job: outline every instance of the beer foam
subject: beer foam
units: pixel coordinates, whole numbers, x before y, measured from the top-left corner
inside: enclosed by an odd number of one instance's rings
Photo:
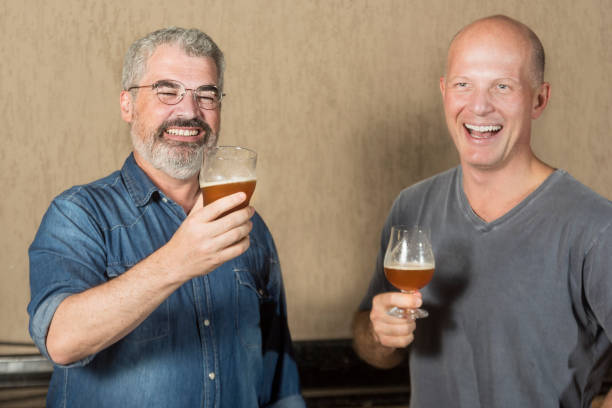
[[[200,186],[201,188],[219,185],[248,182],[254,181],[254,182],[258,181],[256,177],[236,177],[238,178],[227,179],[216,181],[200,182]]]
[[[427,264],[417,263],[398,264],[396,263],[385,263],[384,268],[394,269],[401,270],[424,270],[435,269],[435,263],[425,263]]]

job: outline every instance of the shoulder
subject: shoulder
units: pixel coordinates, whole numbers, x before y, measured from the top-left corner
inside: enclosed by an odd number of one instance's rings
[[[42,219],[30,249],[34,254],[38,250],[45,252],[52,251],[63,254],[70,254],[74,259],[78,259],[83,253],[83,248],[87,248],[88,254],[97,253],[102,254],[104,245],[103,231],[109,227],[102,213],[101,208],[108,205],[108,197],[112,195],[105,191],[108,186],[119,183],[115,180],[121,175],[115,172],[106,177],[88,184],[74,186],[63,192],[53,199]]]
[[[123,184],[120,171],[116,171],[107,176],[87,184],[73,186],[60,194],[52,201],[57,202],[70,202],[85,207],[90,206],[101,200],[104,201],[110,197],[115,196],[118,190],[124,190],[125,188]]]
[[[278,261],[277,253],[273,237],[267,225],[259,213],[256,211],[251,220],[253,227],[250,234],[251,244],[266,253],[269,258]]]
[[[587,253],[597,242],[608,249],[604,250],[609,253],[612,242],[612,202],[604,197],[598,194],[563,170],[557,170],[554,175],[554,180],[546,186],[542,194],[543,200],[538,203],[538,211],[544,214],[547,220],[562,227],[567,236],[572,237],[572,241],[582,252]]]
[[[251,237],[255,237],[258,241],[262,241],[262,243],[267,243],[267,241],[272,241],[272,235],[267,225],[259,213],[258,214],[257,210],[251,219],[253,226],[251,233]]]
[[[271,234],[265,222],[260,214],[256,211],[251,220],[253,223],[253,231],[254,231],[258,234],[266,235],[270,235]]]
[[[459,167],[456,167],[432,176],[418,182],[404,189],[400,193],[399,197],[419,195],[436,191],[445,191],[452,187],[459,176],[460,178],[460,172]]]
[[[123,182],[120,170],[116,171],[107,176],[87,184],[73,186],[63,192],[53,199],[50,206],[45,215],[43,221],[52,222],[61,218],[68,218],[72,223],[81,224],[85,223],[97,225],[101,229],[108,228],[113,219],[121,212],[125,213],[125,209],[134,206],[130,204],[129,195]]]
[[[425,202],[440,202],[441,199],[446,199],[455,188],[457,181],[461,176],[459,167],[455,167],[420,181],[402,190],[399,194],[394,203],[394,208],[398,209],[413,206]]]
[[[582,183],[563,170],[557,170],[554,175],[556,180],[547,187],[547,195],[553,210],[560,210],[562,214],[571,215],[585,218],[591,220],[604,221],[607,223],[612,222],[612,202],[606,198],[600,195],[587,186]]]

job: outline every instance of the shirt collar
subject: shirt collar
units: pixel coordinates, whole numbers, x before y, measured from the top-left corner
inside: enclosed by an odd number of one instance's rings
[[[131,197],[137,206],[143,206],[148,203],[152,196],[156,192],[161,193],[157,187],[153,183],[150,179],[138,165],[135,160],[132,152],[125,162],[121,170],[121,174],[127,189]]]

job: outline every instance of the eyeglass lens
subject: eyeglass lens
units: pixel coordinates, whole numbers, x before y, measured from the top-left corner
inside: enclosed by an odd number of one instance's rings
[[[155,91],[159,99],[162,103],[171,105],[178,104],[183,98],[187,91],[187,89],[180,82],[165,80],[157,82],[154,86]],[[213,109],[217,107],[220,101],[220,96],[218,90],[213,85],[204,85],[192,91],[199,107],[205,109]]]

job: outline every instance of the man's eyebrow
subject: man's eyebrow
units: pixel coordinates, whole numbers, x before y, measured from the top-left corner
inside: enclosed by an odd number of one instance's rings
[[[198,87],[197,90],[206,91],[212,91],[219,92],[219,90],[217,86],[212,84],[206,84]]]
[[[174,81],[167,79],[162,79],[157,81],[154,83],[158,86],[164,85],[165,86],[172,86],[176,87],[179,85],[174,82]]]

